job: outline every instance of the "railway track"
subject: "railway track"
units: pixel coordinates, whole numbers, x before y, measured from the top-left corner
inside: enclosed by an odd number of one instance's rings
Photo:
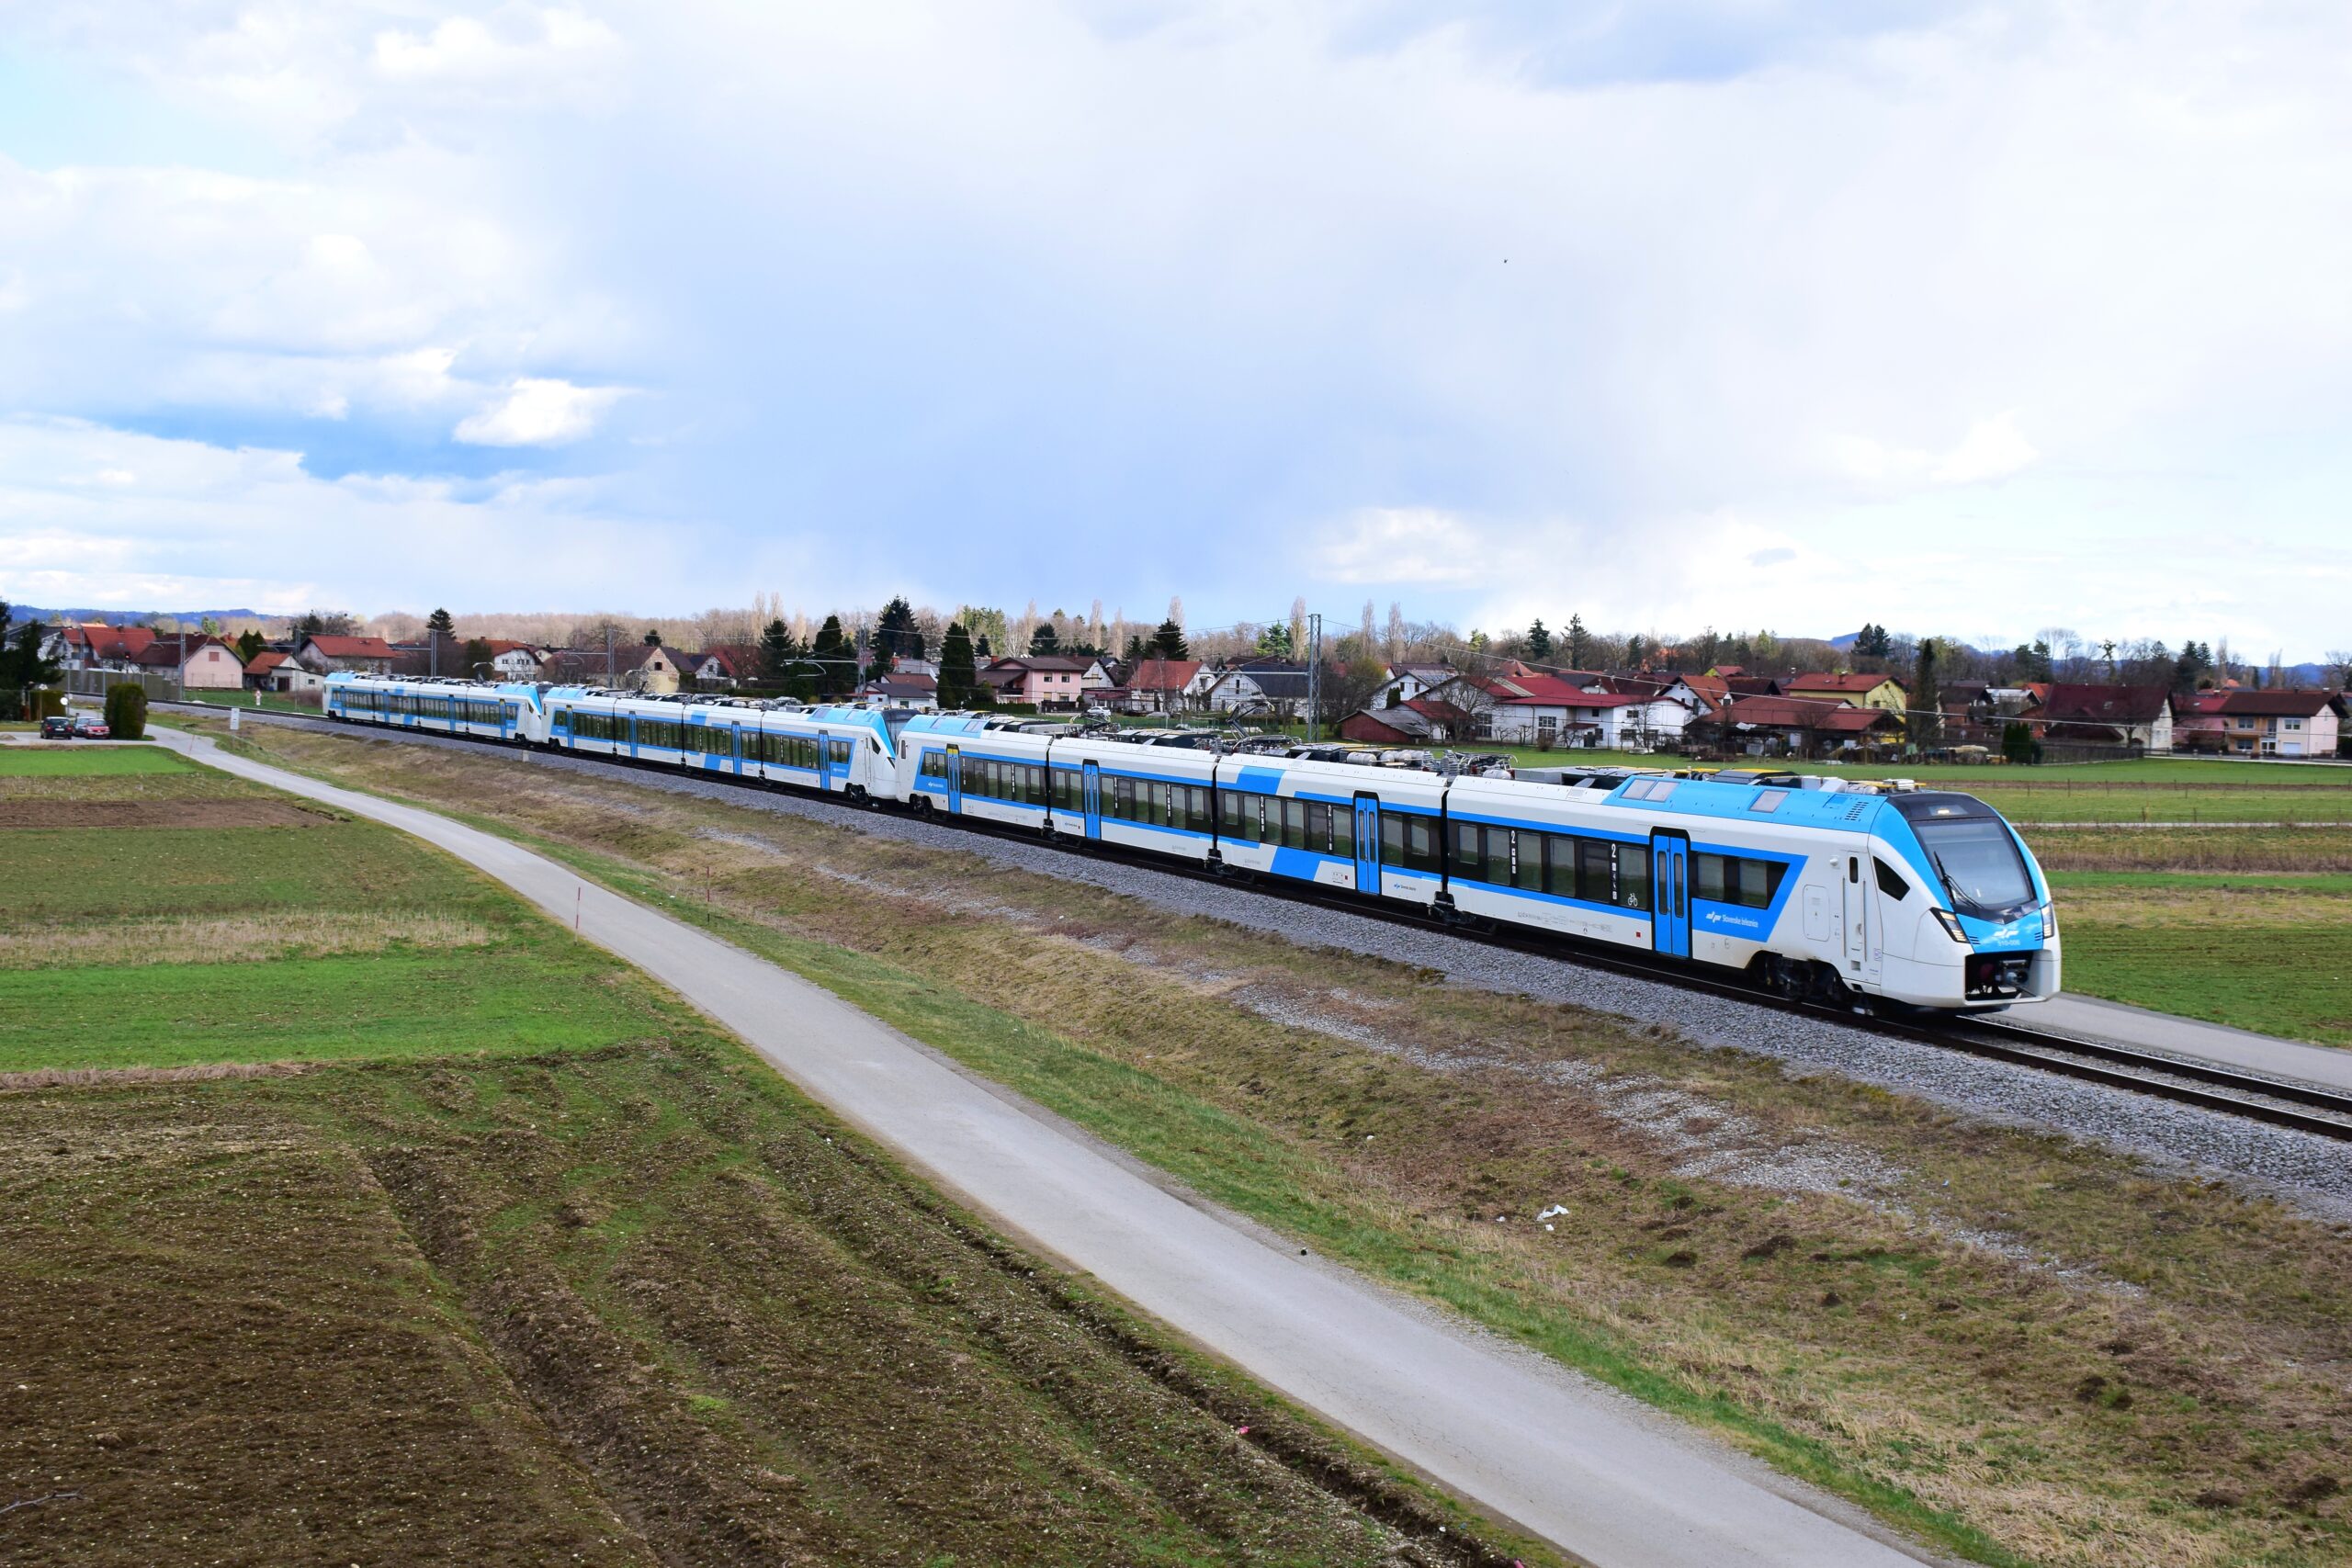
[[[2352,1093],[2245,1072],[2220,1065],[2043,1031],[2004,1016],[1979,1015],[1951,1019],[1852,1011],[1776,997],[1755,987],[1698,972],[1679,964],[1563,937],[1479,929],[1468,923],[1442,921],[1403,908],[1343,897],[1309,885],[1261,879],[1245,882],[1211,869],[1175,863],[1111,845],[1048,840],[1071,853],[1106,859],[1166,875],[1245,887],[1261,896],[1327,908],[1363,918],[1477,941],[1555,961],[1596,967],[1792,1014],[1831,1014],[1849,1025],[1945,1049],[2349,1143],[2352,1139]],[[261,709],[242,709],[253,719],[346,735],[448,741],[472,739],[340,726],[327,720]],[[667,767],[638,770],[765,795],[772,787],[712,773],[682,774]],[[996,838],[1035,844],[1036,835],[994,823],[962,818],[957,827]],[[158,709],[218,717],[225,710],[208,705],[157,703]],[[540,751],[472,740],[484,749],[537,759]],[[577,760],[629,769],[626,760],[585,756]],[[869,805],[865,808],[915,815],[903,807]]]

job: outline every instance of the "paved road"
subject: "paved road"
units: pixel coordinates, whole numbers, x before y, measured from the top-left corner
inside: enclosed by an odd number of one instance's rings
[[[477,866],[669,986],[740,1036],[806,1091],[969,1202],[1290,1397],[1488,1508],[1602,1568],[1900,1568],[1921,1561],[1881,1539],[1849,1510],[1676,1428],[1629,1402],[1526,1353],[1452,1325],[1353,1277],[1278,1247],[1250,1226],[1155,1181],[1148,1172],[1002,1089],[964,1075],[919,1044],[770,963],[602,888],[518,846],[446,818],[218,752],[209,740],[161,730],[158,739],[222,770],[405,830]]]
[[[2301,1080],[2339,1089],[2352,1089],[2352,1051],[2290,1041],[2075,994],[2064,994],[2007,1015],[2029,1027],[2210,1061],[2270,1076]]]

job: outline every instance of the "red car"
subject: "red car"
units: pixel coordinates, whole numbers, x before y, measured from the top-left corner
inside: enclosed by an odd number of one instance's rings
[[[110,734],[109,728],[103,720],[95,716],[80,716],[74,720],[72,728],[73,736],[77,739],[107,739]]]

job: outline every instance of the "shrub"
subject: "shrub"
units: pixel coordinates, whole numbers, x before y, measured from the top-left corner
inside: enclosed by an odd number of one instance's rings
[[[135,739],[143,738],[148,708],[148,698],[143,687],[137,682],[118,682],[110,685],[107,690],[105,703],[106,722],[112,739]]]

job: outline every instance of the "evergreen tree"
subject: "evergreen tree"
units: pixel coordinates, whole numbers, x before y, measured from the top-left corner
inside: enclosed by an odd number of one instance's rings
[[[642,638],[643,646],[650,648],[659,648],[662,646],[662,635],[658,627],[649,627]]]
[[[242,661],[248,664],[262,652],[266,650],[266,640],[257,628],[248,628],[236,638],[234,646]]]
[[[1892,654],[1892,638],[1883,625],[1865,624],[1853,643],[1853,653],[1859,659],[1885,660]]]
[[[1644,660],[1650,648],[1644,637],[1637,634],[1627,637],[1625,644],[1625,661],[1628,667],[1637,670],[1645,668]]]
[[[2001,750],[2005,759],[2013,763],[2026,764],[2034,761],[2035,746],[2030,726],[2021,720],[2011,720],[2004,728]]]
[[[1529,658],[1540,661],[1548,660],[1554,651],[1551,635],[1541,618],[1537,617],[1532,621],[1524,639]]]
[[[763,631],[760,642],[761,675],[767,683],[781,686],[791,681],[802,653],[786,622],[778,618],[771,621]]]
[[[937,700],[942,710],[962,709],[972,705],[978,682],[977,666],[970,637],[960,623],[951,623],[941,642]]]
[[[1295,649],[1290,626],[1286,624],[1269,625],[1262,629],[1256,642],[1256,652],[1262,656],[1289,658]]]
[[[19,627],[12,640],[6,634],[9,607],[0,601],[0,716],[31,718],[42,716],[41,700],[29,694],[60,680],[61,667],[57,661],[43,657],[42,647],[47,629],[38,621],[28,621]]]
[[[1592,648],[1591,638],[1581,621],[1580,615],[1573,615],[1566,634],[1566,651],[1568,667],[1577,670],[1583,670],[1589,667]]]
[[[1123,663],[1131,668],[1145,658],[1145,642],[1140,633],[1131,633],[1121,656]]]
[[[818,668],[814,683],[820,696],[836,697],[847,694],[856,685],[857,663],[854,645],[843,635],[838,615],[829,615],[814,639],[809,656]]]
[[[424,628],[428,636],[437,638],[454,637],[454,618],[446,608],[437,608],[426,617]]]
[[[899,595],[892,598],[885,607],[877,621],[874,637],[874,646],[877,653],[888,653],[894,662],[899,659],[921,659],[925,655],[924,640],[916,625],[914,613],[905,597]]]
[[[1939,649],[1936,639],[1928,637],[1919,640],[1910,696],[1909,731],[1914,743],[1922,749],[1940,745],[1942,738],[1942,719],[1939,679]]]
[[[1049,656],[1059,652],[1059,637],[1052,620],[1040,620],[1033,632],[1028,651],[1032,656]]]
[[[1189,649],[1181,625],[1171,617],[1159,625],[1146,649],[1147,656],[1153,655],[1171,660],[1189,660]]]
[[[469,678],[486,681],[497,681],[499,672],[490,665],[494,655],[487,640],[480,637],[467,639],[460,652],[461,674]]]

